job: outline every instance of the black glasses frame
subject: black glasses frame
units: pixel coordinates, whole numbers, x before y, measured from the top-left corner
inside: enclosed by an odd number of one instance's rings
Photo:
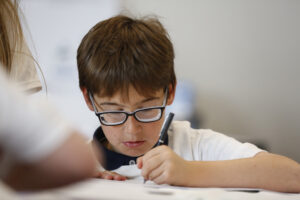
[[[98,118],[101,124],[108,126],[114,126],[124,124],[127,120],[129,115],[130,116],[134,116],[134,118],[138,121],[143,123],[147,123],[154,122],[160,120],[162,116],[165,109],[168,95],[168,91],[166,87],[165,97],[164,98],[163,105],[161,106],[157,106],[144,108],[138,109],[132,112],[120,111],[110,111],[98,112],[97,107],[96,109],[96,104],[92,95],[91,92],[88,92],[89,97],[91,101],[95,114]],[[161,111],[160,117],[158,119],[147,121],[140,120],[136,115],[137,112],[151,110],[153,109],[160,109]],[[116,123],[109,123],[109,124],[105,122],[101,119],[101,115],[105,114],[109,114],[107,113],[114,113],[125,114],[126,116],[124,120],[120,122]]]

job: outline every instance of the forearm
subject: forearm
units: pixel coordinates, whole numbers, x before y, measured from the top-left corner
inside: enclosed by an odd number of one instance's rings
[[[300,192],[300,165],[297,163],[285,157],[266,153],[262,153],[252,158],[223,161],[216,161],[206,162],[192,161],[188,163],[189,167],[188,180],[185,184],[186,186],[199,187],[228,187],[259,188],[283,192]]]
[[[36,190],[57,187],[64,185],[87,178],[94,176],[96,165],[96,161],[90,145],[86,144],[82,137],[78,134],[71,134],[70,138],[59,148],[54,152],[50,155],[39,161],[35,163],[15,163],[12,167],[10,171],[5,178],[5,182],[13,188],[17,190]]]

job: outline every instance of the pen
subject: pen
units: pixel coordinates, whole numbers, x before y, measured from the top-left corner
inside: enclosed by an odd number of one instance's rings
[[[171,112],[170,112],[164,122],[162,126],[162,128],[160,132],[160,136],[158,142],[156,143],[154,147],[155,147],[159,146],[163,144],[167,134],[167,132],[171,123],[173,119],[175,114]],[[144,179],[144,183],[148,180]]]
[[[160,132],[160,136],[158,141],[154,147],[161,146],[159,145],[163,144],[166,137],[167,132],[170,125],[172,121],[175,114],[171,112],[170,112],[167,117],[162,126],[162,128]]]

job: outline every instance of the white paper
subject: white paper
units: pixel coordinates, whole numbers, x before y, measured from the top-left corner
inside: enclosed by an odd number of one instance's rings
[[[34,199],[39,200],[103,200],[175,200],[247,200],[300,200],[300,194],[291,194],[274,192],[263,190],[254,193],[250,192],[243,192],[248,189],[242,188],[197,188],[181,187],[166,185],[158,185],[151,181],[147,181],[146,184],[143,184],[143,178],[138,177],[123,181],[118,181],[99,179],[89,179],[89,180],[56,190],[41,194],[39,199],[37,194],[33,196],[36,198],[30,198],[30,196],[25,196],[28,198],[23,198],[21,199],[32,200]]]

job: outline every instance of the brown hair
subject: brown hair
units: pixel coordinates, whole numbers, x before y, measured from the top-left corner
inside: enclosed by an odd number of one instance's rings
[[[117,91],[121,91],[122,95],[128,97],[128,90],[131,85],[143,96],[148,96],[153,92],[166,87],[170,84],[175,88],[176,82],[176,78],[174,70],[174,50],[168,34],[160,22],[155,18],[134,19],[123,15],[119,15],[98,23],[86,34],[82,40],[77,52],[77,61],[79,77],[79,84],[82,89],[84,87],[92,93],[96,93],[101,96],[105,96],[112,97]]]
[[[18,5],[17,0],[12,1],[10,0],[0,0],[0,62],[5,68],[8,73],[11,71],[12,62],[13,60],[14,52],[19,50],[16,48],[21,48],[23,40],[24,39],[21,25],[19,20],[18,9]]]

